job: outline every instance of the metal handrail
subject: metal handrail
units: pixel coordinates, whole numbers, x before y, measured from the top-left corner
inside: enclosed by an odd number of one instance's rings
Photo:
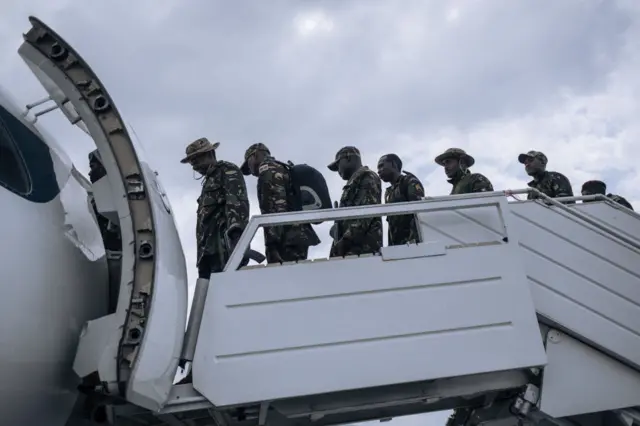
[[[556,200],[561,202],[574,201],[601,201],[609,205],[618,209],[621,209],[627,213],[640,216],[638,212],[630,209],[606,196],[601,194],[595,194],[593,195],[582,196],[562,197],[556,198]]]
[[[324,221],[335,221],[373,217],[418,214],[418,213],[494,206],[498,208],[504,228],[504,236],[507,236],[507,227],[508,215],[503,214],[508,207],[504,191],[490,192],[426,198],[419,201],[350,207],[312,211],[301,211],[261,215],[252,217],[248,225],[239,240],[223,271],[236,270],[240,264],[242,254],[250,244],[253,237],[260,227],[288,225]]]
[[[326,221],[332,221],[373,217],[414,214],[432,211],[452,210],[497,205],[502,200],[506,203],[504,197],[512,195],[533,194],[537,200],[556,207],[562,211],[585,222],[600,231],[619,240],[635,249],[640,251],[640,243],[624,235],[614,228],[606,224],[564,204],[561,199],[554,199],[534,188],[529,188],[522,189],[428,197],[419,201],[351,207],[310,211],[301,211],[261,215],[251,218],[236,247],[225,267],[224,271],[237,269],[241,261],[239,249],[249,247],[250,243],[258,228],[266,226],[286,225]],[[595,195],[592,199],[607,201],[606,197]],[[481,200],[497,197],[501,199],[485,202]],[[434,203],[445,203],[435,208]],[[503,215],[502,220],[506,227],[506,219]],[[501,214],[506,209],[498,207]],[[575,197],[564,197],[570,199]]]
[[[535,188],[526,188],[528,189],[512,190],[508,190],[504,191],[505,195],[530,193],[535,195],[539,201],[541,200],[558,208],[564,212],[576,217],[594,227],[620,240],[635,249],[640,250],[640,243],[634,240],[629,238],[614,228],[597,219],[594,219],[587,215],[562,203],[559,199],[555,199],[548,196]],[[565,197],[569,199],[573,197]]]

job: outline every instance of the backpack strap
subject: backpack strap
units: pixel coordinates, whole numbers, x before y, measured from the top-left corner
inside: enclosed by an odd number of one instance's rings
[[[292,170],[294,163],[289,160],[285,163],[277,160],[273,160],[282,166],[286,169],[289,174],[289,178],[288,199],[289,208],[293,208],[295,211],[302,210],[302,207],[300,199],[301,195],[298,190],[298,186],[294,182]]]

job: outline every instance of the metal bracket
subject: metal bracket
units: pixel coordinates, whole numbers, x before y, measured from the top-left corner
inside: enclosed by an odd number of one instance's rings
[[[21,56],[49,94],[48,98],[27,105],[27,112],[33,108],[52,100],[58,105],[37,113],[36,117],[59,108],[72,124],[76,125],[91,136],[100,151],[114,186],[126,181],[126,187],[120,186],[116,187],[127,200],[126,204],[121,204],[118,211],[123,235],[123,258],[135,259],[132,268],[122,268],[121,291],[131,292],[130,302],[135,306],[121,307],[116,313],[123,323],[121,339],[118,351],[117,379],[121,383],[128,377],[143,337],[148,313],[148,303],[143,302],[154,292],[152,286],[154,274],[153,249],[155,245],[155,233],[152,227],[152,206],[146,191],[142,166],[138,158],[134,144],[126,129],[124,122],[107,91],[94,72],[70,45],[54,31],[35,17],[29,17],[31,27],[24,35],[24,42],[18,50]],[[134,301],[144,301],[136,307]]]
[[[528,384],[523,391],[516,399],[512,405],[510,411],[515,415],[521,418],[526,418],[529,413],[537,404],[539,400],[540,390],[536,385]]]

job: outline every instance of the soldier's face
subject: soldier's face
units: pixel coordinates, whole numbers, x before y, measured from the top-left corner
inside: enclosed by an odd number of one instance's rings
[[[213,157],[210,153],[206,153],[208,154],[203,154],[196,157],[192,159],[191,163],[193,170],[203,175],[206,173],[211,163],[212,163]]]
[[[529,175],[535,174],[542,170],[543,170],[544,167],[539,158],[533,157],[527,157],[524,162],[525,168],[526,173]]]
[[[90,169],[89,173],[89,177],[91,182],[94,183],[101,178],[106,175],[106,171],[100,162],[99,162],[95,160],[91,160],[89,164]]]
[[[340,176],[343,180],[348,181],[357,169],[359,166],[359,157],[346,156],[340,159],[338,163],[338,172]]]
[[[445,173],[448,178],[453,178],[456,174],[459,171],[460,167],[459,159],[455,158],[448,158],[444,160],[443,159],[443,164]]]
[[[377,167],[378,175],[383,182],[390,182],[393,177],[395,169],[391,161],[387,160],[379,161]]]
[[[253,153],[249,158],[248,157],[247,164],[252,175],[256,177],[258,176],[258,170],[260,162],[257,153]]]

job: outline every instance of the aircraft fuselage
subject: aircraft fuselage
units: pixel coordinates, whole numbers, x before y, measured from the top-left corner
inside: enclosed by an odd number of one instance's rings
[[[63,425],[77,399],[79,379],[72,369],[79,336],[83,326],[87,321],[106,315],[108,299],[107,264],[99,230],[88,202],[86,184],[77,173],[72,173],[73,166],[67,158],[29,122],[21,116],[17,108],[6,95],[0,94],[0,203],[4,212],[0,221],[0,234],[3,238],[0,260],[3,283],[0,287],[0,321],[1,327],[0,362],[0,409],[4,424],[37,424],[45,418],[48,425]]]

